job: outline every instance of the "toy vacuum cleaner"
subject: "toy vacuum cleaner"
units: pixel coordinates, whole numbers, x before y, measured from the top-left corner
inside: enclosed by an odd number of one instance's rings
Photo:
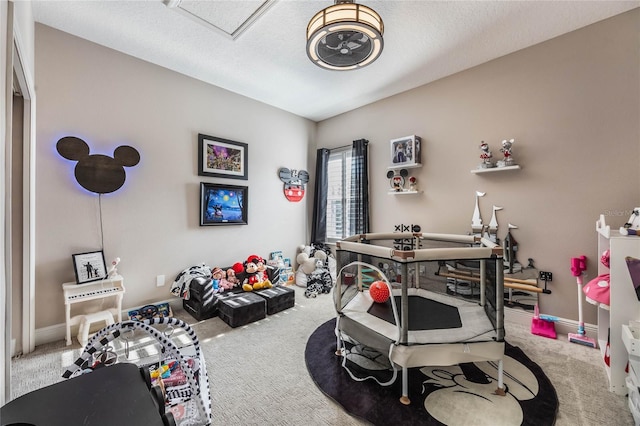
[[[571,273],[576,277],[578,292],[578,312],[579,316],[578,333],[568,333],[568,341],[590,347],[596,348],[597,346],[595,340],[586,336],[583,319],[582,293],[583,280],[582,276],[584,271],[586,270],[586,258],[584,255],[579,257],[571,259]]]

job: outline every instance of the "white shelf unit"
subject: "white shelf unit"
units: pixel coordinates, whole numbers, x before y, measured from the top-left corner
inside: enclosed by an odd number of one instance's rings
[[[424,191],[418,190],[414,190],[404,189],[401,191],[396,191],[392,189],[388,191],[388,195],[413,195],[422,193]],[[394,171],[404,169],[413,169],[422,167],[422,163],[416,163],[414,164],[394,166],[389,166],[387,170],[392,170]]]
[[[519,170],[522,168],[518,165],[515,165],[511,166],[500,167],[486,168],[480,168],[471,170],[471,173],[476,174],[507,171],[510,170]]]
[[[391,195],[406,195],[419,194],[423,192],[424,191],[415,191],[409,190],[406,190],[402,191],[389,191],[388,194]]]
[[[640,303],[637,298],[626,263],[626,256],[640,258],[640,236],[625,236],[616,231],[612,231],[606,223],[602,214],[596,224],[596,230],[598,234],[598,275],[610,272],[610,310],[598,308],[598,342],[603,362],[609,381],[609,391],[621,395],[626,395],[628,391],[625,380],[627,375],[625,371],[628,360],[628,354],[622,339],[622,325],[628,325],[630,320],[640,320]],[[610,249],[610,267],[608,270],[600,261],[600,257],[606,249]],[[604,356],[610,331],[609,349],[610,365],[604,364]]]
[[[389,166],[388,169],[389,170],[411,169],[423,167],[421,163],[415,163],[413,164],[399,165]]]

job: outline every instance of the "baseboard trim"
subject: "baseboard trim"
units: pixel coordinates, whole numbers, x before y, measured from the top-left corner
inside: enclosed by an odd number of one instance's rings
[[[65,339],[66,330],[65,323],[61,323],[50,326],[39,328],[35,330],[35,344],[36,346]],[[530,326],[533,314],[520,309],[505,308],[505,322],[517,324],[525,326]],[[567,334],[577,332],[578,322],[573,320],[559,318],[555,324],[556,332],[560,334]],[[597,326],[592,324],[585,324],[585,331],[588,337],[592,338],[597,340]],[[156,302],[154,303],[169,303],[173,310],[182,309],[182,299],[173,299]],[[127,317],[128,310],[133,308],[129,308],[123,311],[123,318]]]
[[[66,339],[66,323],[61,323],[36,329],[35,332],[35,346]],[[173,310],[182,308],[182,299],[172,299],[155,302],[151,302],[155,304],[164,303],[169,303]],[[132,308],[128,308],[122,311],[122,319],[128,318],[128,313]],[[72,329],[72,338],[75,338],[74,329]]]
[[[505,308],[505,323],[513,323],[530,327],[533,314],[520,309]],[[557,333],[566,335],[570,333],[576,333],[578,328],[578,322],[573,320],[559,318],[557,322],[555,322],[555,328]],[[584,324],[586,336],[597,340],[597,326],[592,324]]]

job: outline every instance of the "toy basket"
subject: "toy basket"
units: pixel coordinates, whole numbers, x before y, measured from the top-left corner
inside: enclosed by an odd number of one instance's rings
[[[180,424],[211,425],[211,411],[210,392],[205,360],[200,349],[198,338],[192,328],[182,320],[172,317],[149,318],[141,321],[131,320],[113,324],[102,329],[90,338],[79,358],[62,374],[65,379],[92,371],[92,360],[97,354],[104,353],[110,342],[122,336],[125,331],[141,330],[151,336],[162,346],[161,355],[161,360],[171,360],[177,364],[186,377],[186,384],[177,394],[173,389],[165,388],[168,399],[167,404],[173,404],[179,402],[195,403],[196,409],[191,417],[197,417],[196,419],[192,418]],[[178,327],[184,330],[191,341],[194,354],[191,359],[180,350],[166,333],[159,331],[153,326],[157,324],[163,324],[169,327]],[[105,365],[110,365],[116,361],[102,358],[101,362]]]

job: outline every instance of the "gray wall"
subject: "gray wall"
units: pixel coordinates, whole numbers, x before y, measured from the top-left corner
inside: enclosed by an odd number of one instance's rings
[[[126,142],[138,148],[143,158],[139,165],[127,170],[128,181],[119,192],[101,197],[106,261],[116,256],[123,258],[119,269],[126,279],[125,307],[168,298],[171,279],[184,268],[196,263],[229,264],[254,253],[265,255],[278,248],[294,258],[296,246],[307,241],[312,193],[300,205],[285,201],[277,174],[278,167],[307,168],[313,177],[315,147],[337,147],[362,137],[370,140],[372,229],[379,232],[392,230],[396,223],[418,223],[425,231],[463,233],[469,232],[476,191],[487,192],[480,205],[485,224],[490,220],[492,204],[504,207],[498,216],[502,238],[509,222],[520,227],[513,234],[520,244],[519,260],[524,263],[531,256],[539,268],[553,272],[552,294],[541,298],[543,312],[577,320],[576,285],[569,271],[569,257],[584,254],[589,257],[589,278],[597,271],[595,221],[602,212],[615,228],[625,222],[632,207],[640,206],[639,68],[637,31],[640,11],[635,10],[424,86],[316,124],[290,114],[40,25],[36,26],[36,75],[38,99],[36,302],[38,328],[59,324],[64,321],[60,283],[73,280],[71,254],[100,248],[99,198],[80,189],[72,178],[73,164],[57,155],[54,144],[61,137],[72,133],[87,140],[95,153],[112,154],[115,147]],[[199,132],[249,143],[249,181],[225,181],[250,186],[249,226],[199,228],[198,223],[198,182],[221,180],[196,176],[196,137]],[[423,138],[423,167],[416,171],[422,195],[398,197],[388,195],[389,139],[415,134]],[[498,158],[500,140],[515,137],[514,155],[523,170],[481,175],[469,173],[480,162],[478,144],[484,139]],[[585,321],[596,323],[594,306],[585,306]],[[167,286],[155,288],[155,275],[167,275]]]
[[[546,313],[577,320],[577,294],[575,278],[570,274],[570,258],[584,253],[589,259],[588,278],[597,276],[597,243],[595,223],[600,214],[605,214],[609,223],[617,228],[628,219],[632,208],[640,205],[640,131],[638,31],[640,10],[629,12],[415,89],[318,123],[317,146],[335,147],[363,137],[370,141],[372,228],[373,232],[390,232],[397,223],[419,224],[427,232],[466,233],[470,231],[476,191],[487,192],[479,202],[484,224],[490,221],[493,204],[505,208],[498,213],[499,237],[504,238],[509,222],[520,227],[512,233],[520,245],[519,261],[526,265],[528,258],[533,258],[537,267],[553,273],[552,294],[541,296],[541,309]],[[386,169],[390,164],[389,140],[412,134],[422,136],[423,167],[415,172],[422,195],[390,196]],[[469,173],[480,161],[479,141],[488,142],[496,159],[500,158],[500,141],[515,137],[514,156],[523,170],[479,175]],[[596,323],[596,308],[585,305],[585,321]]]
[[[61,283],[75,281],[71,254],[101,249],[99,197],[80,188],[73,178],[74,163],[61,157],[54,148],[59,138],[70,134],[88,141],[92,153],[111,155],[117,146],[129,143],[141,153],[141,163],[126,170],[127,182],[119,191],[101,196],[104,251],[108,265],[116,256],[122,259],[118,269],[125,279],[124,307],[130,307],[170,298],[170,285],[177,274],[185,268],[203,262],[211,266],[227,266],[254,253],[266,256],[277,249],[294,259],[297,246],[306,242],[308,196],[301,203],[291,203],[285,199],[277,171],[281,167],[304,169],[308,162],[308,151],[316,125],[308,120],[38,24],[36,30],[37,134],[37,183],[36,294],[37,328],[64,323],[64,314]],[[199,227],[199,183],[203,181],[249,186],[249,224],[245,226]],[[249,156],[248,181],[197,176],[197,133],[210,135],[247,143]],[[156,275],[166,275],[167,284],[161,288],[156,287]]]

